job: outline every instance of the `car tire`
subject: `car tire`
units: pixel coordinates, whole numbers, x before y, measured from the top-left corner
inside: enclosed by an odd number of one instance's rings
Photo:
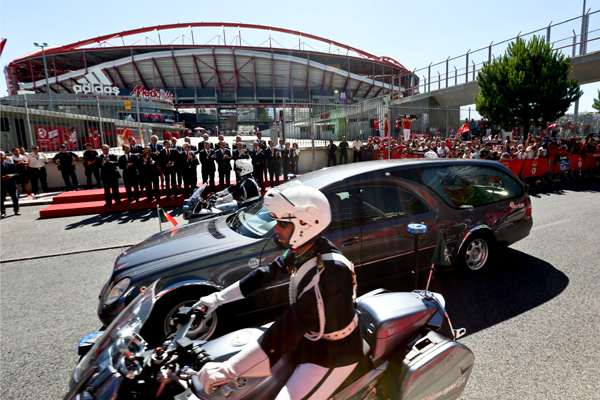
[[[464,272],[473,273],[486,269],[486,267],[490,265],[492,257],[495,252],[495,240],[492,234],[486,233],[477,233],[469,236],[462,245],[459,255],[458,262],[459,269]]]
[[[179,309],[193,305],[202,297],[214,292],[197,287],[188,287],[179,289],[169,293],[157,301],[149,318],[144,325],[140,334],[148,343],[149,348],[156,347],[162,344],[166,336],[173,332],[177,328],[172,324],[172,319]],[[218,311],[214,311],[201,321],[192,325],[187,336],[191,339],[196,339],[207,340],[214,336],[218,326]]]

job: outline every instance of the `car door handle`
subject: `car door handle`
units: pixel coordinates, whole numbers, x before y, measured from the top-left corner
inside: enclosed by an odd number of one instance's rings
[[[359,238],[357,237],[351,237],[353,238],[349,238],[343,241],[342,241],[341,245],[342,247],[346,247],[350,246],[359,242]]]

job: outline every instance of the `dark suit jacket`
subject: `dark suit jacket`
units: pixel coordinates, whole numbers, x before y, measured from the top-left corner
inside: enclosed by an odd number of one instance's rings
[[[162,144],[158,143],[155,145],[151,143],[149,145],[150,149],[151,147],[152,153],[154,153],[163,149],[165,147]]]
[[[203,150],[199,152],[200,158],[200,162],[202,166],[203,171],[210,172],[214,172],[216,168],[215,167],[216,156],[214,150],[210,150],[207,152],[205,148],[204,150]],[[215,156],[214,158],[212,157]]]
[[[16,179],[19,175],[16,167],[14,163],[2,162],[1,165],[1,176],[12,175],[14,176],[9,179],[1,181],[1,185],[6,185],[7,188],[17,189],[17,179]]]
[[[132,154],[142,154],[143,152],[143,147],[140,145],[136,145],[134,146],[130,146],[130,150]]]
[[[192,151],[188,152],[192,159],[188,159],[188,156],[185,151],[181,153],[181,162],[184,166],[182,171],[186,174],[191,174],[195,175],[197,173],[197,169],[196,168],[199,164],[199,162],[196,154]]]
[[[118,156],[109,153],[107,156],[111,163],[105,163],[104,160],[106,157],[103,153],[98,156],[98,162],[100,166],[101,177],[102,181],[107,182],[107,181],[118,180],[121,176],[117,170],[118,164]]]
[[[178,168],[181,160],[181,153],[175,149],[172,148],[168,149],[164,149],[160,151],[159,158],[159,163],[163,168]],[[167,167],[167,165],[172,161],[172,167]],[[169,153],[170,150],[170,155]]]
[[[215,151],[218,166],[218,170],[221,172],[230,172],[232,168],[231,164],[232,158],[231,151],[227,148],[223,150],[219,149]],[[226,155],[229,157],[226,159],[224,159],[224,155]]]
[[[236,161],[239,159],[249,159],[249,152],[246,148],[242,149],[242,152],[244,152],[244,155],[240,156],[240,151],[237,149],[236,148],[233,152],[233,160]]]
[[[159,163],[157,154],[151,153],[149,158],[145,154],[139,155],[139,162],[138,167],[140,178],[144,180],[153,178],[158,177],[159,173],[158,167]]]
[[[138,155],[129,153],[129,163],[133,163],[133,165],[127,168],[127,159],[125,155],[121,156],[118,161],[119,166],[123,171],[123,176],[125,180],[133,177],[137,177],[138,173],[139,158]]]
[[[250,155],[252,159],[252,166],[253,164],[255,170],[264,168],[265,157],[264,152],[260,149],[256,150],[252,149],[251,151],[250,149]]]

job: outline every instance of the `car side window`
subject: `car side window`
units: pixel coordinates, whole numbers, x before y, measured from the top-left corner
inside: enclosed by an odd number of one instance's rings
[[[362,202],[362,215],[363,223],[374,223],[405,216],[406,214],[404,207],[402,198],[403,192],[396,188],[389,186],[371,186],[364,187],[359,190]]]
[[[456,208],[475,207],[490,204],[523,196],[524,192],[522,186],[506,173],[496,168],[476,165],[457,165],[437,168],[429,168],[423,171],[423,182],[434,191],[448,204]]]
[[[429,207],[422,201],[415,196],[407,192],[402,191],[402,193],[406,215],[415,215],[425,213],[429,211]]]
[[[330,204],[332,215],[332,220],[329,227],[329,231],[349,228],[358,225],[358,220],[359,204],[356,195],[356,191],[352,189],[344,189],[340,190],[335,190],[325,194]]]

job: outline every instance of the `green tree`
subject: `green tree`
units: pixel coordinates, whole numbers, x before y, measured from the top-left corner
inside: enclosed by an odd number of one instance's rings
[[[592,109],[593,107],[596,111],[600,112],[600,90],[598,90],[598,98],[595,98],[593,102]]]
[[[572,69],[570,65],[571,58],[552,50],[552,46],[545,43],[543,38],[535,36],[528,42],[521,40],[510,44],[505,54],[491,63],[485,63],[476,78],[480,89],[474,100],[478,112],[483,116],[500,125],[506,130],[522,126],[526,136],[531,124],[555,121],[565,113],[573,102],[583,95],[576,80],[568,80],[568,75]]]

